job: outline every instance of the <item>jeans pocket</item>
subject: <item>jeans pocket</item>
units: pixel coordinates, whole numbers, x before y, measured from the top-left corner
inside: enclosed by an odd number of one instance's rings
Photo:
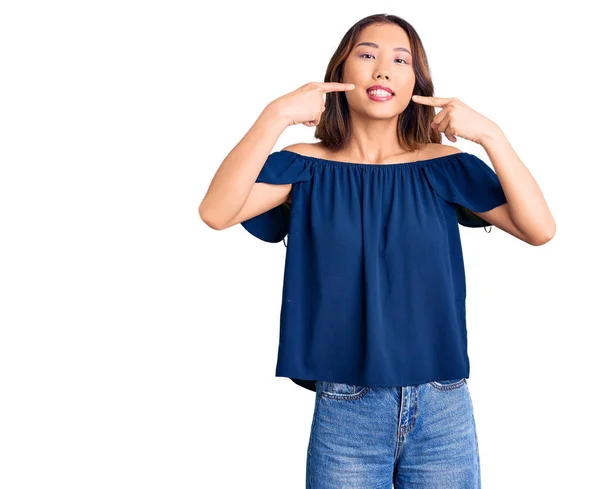
[[[317,381],[319,390],[321,397],[340,400],[353,400],[362,398],[370,389],[370,387],[329,381]]]
[[[460,378],[460,379],[432,381],[427,383],[436,389],[444,391],[456,389],[466,385],[468,379],[464,378]]]

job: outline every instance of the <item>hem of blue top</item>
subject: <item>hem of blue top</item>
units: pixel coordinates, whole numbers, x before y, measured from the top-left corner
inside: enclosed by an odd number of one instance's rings
[[[465,378],[469,378],[470,373],[462,371],[450,375],[436,376],[430,376],[418,378],[414,378],[401,384],[388,382],[384,383],[373,383],[369,382],[368,385],[352,380],[344,379],[318,379],[319,381],[334,382],[360,386],[377,387],[385,387],[390,388],[394,387],[415,386],[435,382]],[[316,392],[316,384],[317,380],[306,379],[295,376],[286,375],[281,373],[276,373],[276,377],[288,378],[296,384],[310,391]]]

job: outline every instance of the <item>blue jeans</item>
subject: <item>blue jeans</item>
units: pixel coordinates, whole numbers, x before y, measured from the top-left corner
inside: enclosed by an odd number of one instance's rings
[[[367,387],[327,381],[317,381],[315,406],[307,454],[306,489],[424,489],[481,489],[478,444],[472,402],[466,378],[399,387]]]

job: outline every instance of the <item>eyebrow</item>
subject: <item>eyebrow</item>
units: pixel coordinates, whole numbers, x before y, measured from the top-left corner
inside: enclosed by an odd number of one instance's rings
[[[369,47],[379,48],[379,45],[375,43],[371,42],[362,42],[356,45],[356,47],[358,47],[362,45],[371,46]],[[407,48],[403,47],[397,47],[392,50],[394,51],[404,51],[411,55],[412,57],[412,54]]]

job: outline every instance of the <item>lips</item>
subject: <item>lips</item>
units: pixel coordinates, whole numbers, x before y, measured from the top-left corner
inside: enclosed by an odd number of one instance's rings
[[[372,90],[380,90],[387,91],[390,95],[394,95],[394,92],[388,87],[381,85],[375,85],[368,87],[366,91],[368,92]]]

